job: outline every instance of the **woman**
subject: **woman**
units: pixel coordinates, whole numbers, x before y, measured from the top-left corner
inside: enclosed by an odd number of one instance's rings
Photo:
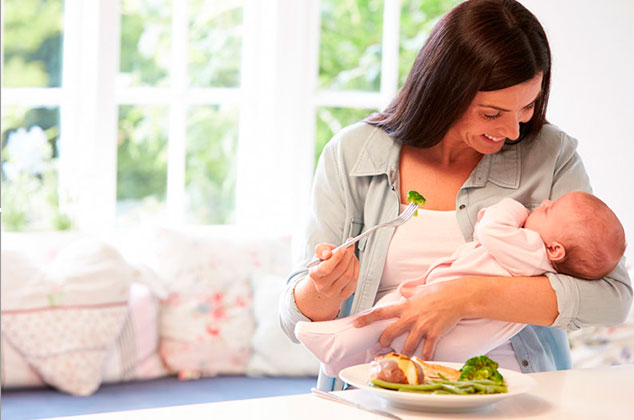
[[[294,325],[301,320],[321,321],[360,312],[433,259],[448,255],[463,242],[471,240],[478,211],[508,196],[532,209],[545,199],[553,200],[572,190],[591,191],[589,180],[576,149],[576,141],[545,120],[550,81],[551,63],[548,40],[536,17],[514,0],[469,0],[455,7],[437,24],[419,54],[406,83],[391,105],[383,112],[340,132],[325,148],[315,175],[311,218],[307,230],[306,261],[313,258],[313,251],[323,260],[318,266],[291,274],[280,308],[281,325],[294,341]],[[559,274],[536,277],[471,277],[425,286],[422,291],[404,302],[376,310],[356,320],[359,327],[381,319],[396,319],[381,335],[381,344],[387,346],[397,335],[408,334],[403,353],[411,353],[424,338],[422,359],[431,359],[438,340],[463,318],[482,318],[530,324],[508,342],[488,354],[503,367],[529,372],[570,368],[570,355],[565,329],[620,323],[625,318],[632,300],[631,284],[622,260],[613,272],[601,280],[590,282]],[[331,253],[336,244],[370,226],[396,217],[410,190],[416,190],[426,197],[426,229],[412,233],[407,223],[396,229],[383,228],[354,247]],[[321,374],[318,386],[323,389],[339,389],[342,384]]]

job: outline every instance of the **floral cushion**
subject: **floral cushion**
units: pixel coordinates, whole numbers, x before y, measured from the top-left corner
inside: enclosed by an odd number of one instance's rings
[[[253,299],[250,278],[255,269],[279,264],[280,246],[288,248],[288,243],[280,243],[279,238],[263,241],[236,236],[236,231],[209,230],[203,229],[197,232],[160,229],[150,243],[152,244],[147,263],[161,278],[169,294],[161,303],[160,333],[161,337],[160,353],[168,368],[183,378],[192,378],[222,374],[244,374],[251,355],[251,340],[255,327],[251,306]]]

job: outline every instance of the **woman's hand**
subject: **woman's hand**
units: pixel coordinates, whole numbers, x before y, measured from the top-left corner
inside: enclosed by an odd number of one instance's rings
[[[315,250],[315,254],[323,261],[310,269],[308,277],[298,283],[295,289],[295,299],[299,310],[306,316],[314,321],[332,320],[337,316],[341,303],[354,293],[359,275],[359,261],[354,253],[355,245],[340,249],[332,254],[332,250],[337,247],[330,244],[319,244]]]
[[[400,319],[385,329],[379,340],[382,346],[388,347],[395,338],[405,333],[409,333],[401,353],[411,356],[423,338],[425,340],[421,356],[423,360],[432,360],[439,339],[449,332],[466,315],[463,311],[466,297],[464,288],[455,287],[461,283],[456,280],[431,284],[416,288],[416,293],[406,297],[406,300],[374,309],[368,313],[355,319],[354,326],[361,327],[380,320],[394,318]]]

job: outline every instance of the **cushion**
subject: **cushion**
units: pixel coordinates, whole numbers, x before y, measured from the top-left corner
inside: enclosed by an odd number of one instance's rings
[[[151,379],[167,375],[167,372],[158,353],[159,337],[158,333],[159,317],[159,299],[153,295],[147,285],[135,281],[131,286],[127,314],[121,331],[105,360],[102,382],[108,383]]]
[[[148,264],[161,278],[168,292],[167,298],[161,301],[160,333],[161,339],[159,352],[170,372],[176,373],[182,378],[192,378],[222,374],[243,374],[250,355],[250,338],[254,329],[254,323],[250,312],[251,292],[248,277],[252,258],[239,241],[196,233],[159,228],[151,242]]]
[[[20,352],[9,342],[5,339],[5,335],[2,333],[1,342],[1,348],[0,355],[1,359],[0,366],[2,389],[11,388],[38,387],[46,385],[40,376],[31,366]]]
[[[275,269],[287,271],[290,266],[290,237],[255,235],[250,232],[227,227],[215,228],[185,229],[159,229],[149,243],[147,265],[161,277],[169,296],[161,302],[160,334],[161,338],[160,353],[169,370],[184,379],[223,374],[244,374],[252,354],[251,341],[256,326],[251,308],[253,296],[251,285],[251,276],[256,269]]]
[[[303,345],[292,342],[281,329],[278,312],[279,301],[286,284],[286,276],[265,271],[259,270],[252,275],[253,301],[253,311],[257,326],[251,342],[252,356],[247,367],[246,374],[252,376],[316,376],[319,372],[320,363]]]
[[[2,249],[2,338],[23,357],[44,382],[66,392],[77,395],[87,395],[95,391],[101,382],[104,360],[120,331],[126,316],[129,288],[135,272],[115,249],[98,240],[89,238],[80,238],[72,241],[58,252],[51,256],[52,260],[48,265],[39,264],[28,256],[25,250]]]

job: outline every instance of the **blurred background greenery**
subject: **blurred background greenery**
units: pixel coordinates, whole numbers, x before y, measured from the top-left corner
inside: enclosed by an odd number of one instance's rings
[[[60,210],[57,165],[59,155],[58,142],[60,134],[59,106],[38,106],[30,108],[11,105],[2,107],[2,230],[56,230],[73,228],[73,221]],[[239,107],[231,105],[206,106],[193,104],[187,111],[186,145],[186,222],[197,224],[215,224],[232,223],[234,218]],[[318,90],[346,92],[379,92],[381,76],[383,0],[320,0],[321,28],[319,55]],[[145,215],[164,211],[166,195],[170,105],[146,105],[125,103],[118,107],[117,170],[117,215],[133,224]],[[64,9],[63,0],[3,0],[4,10],[2,88],[61,88]],[[240,88],[243,9],[241,0],[189,0],[187,79],[190,87]],[[116,83],[122,89],[139,87],[158,88],[170,86],[171,46],[171,0],[121,0],[120,68]],[[431,28],[443,13],[460,0],[402,0],[401,12],[399,56],[399,84],[403,83],[416,56]],[[315,163],[328,140],[343,127],[363,119],[377,110],[327,106],[316,107]]]

